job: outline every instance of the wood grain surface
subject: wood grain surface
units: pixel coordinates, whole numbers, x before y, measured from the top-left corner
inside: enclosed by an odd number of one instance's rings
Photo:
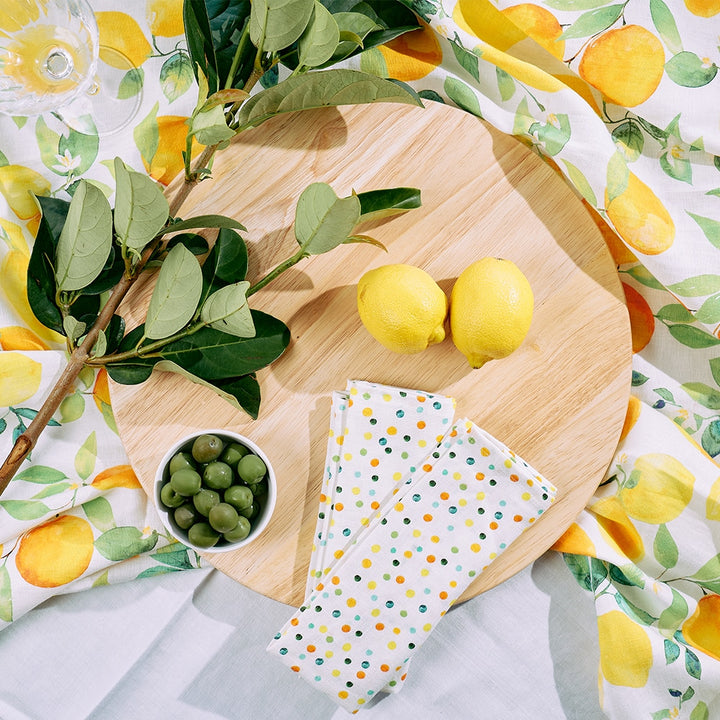
[[[424,109],[388,104],[302,112],[279,117],[243,134],[217,156],[212,177],[193,190],[180,215],[224,213],[244,223],[249,250],[249,280],[257,279],[297,249],[292,228],[296,200],[309,182],[329,182],[339,196],[393,186],[412,186],[422,189],[422,208],[359,229],[385,244],[387,253],[371,245],[348,245],[302,262],[252,297],[251,305],[281,318],[291,329],[291,345],[278,361],[258,373],[263,396],[259,418],[254,422],[210,391],[176,375],[158,372],[138,387],[111,384],[111,397],[121,438],[143,487],[150,493],[156,466],[166,449],[183,434],[208,427],[227,427],[248,436],[266,451],[278,475],[278,501],[271,523],[253,544],[236,552],[206,557],[219,569],[257,592],[296,606],[302,603],[316,519],[328,430],[331,391],[343,389],[350,378],[450,395],[457,399],[457,417],[467,417],[505,443],[559,487],[558,501],[471,585],[461,599],[467,599],[502,582],[544,553],[575,519],[597,487],[613,455],[623,423],[630,389],[631,347],[629,319],[615,266],[599,231],[578,198],[548,165],[521,143],[462,111],[429,101]],[[367,269],[401,261],[425,268],[449,295],[454,280],[470,262],[487,255],[507,257],[524,270],[534,290],[536,305],[532,326],[521,348],[509,357],[473,371],[449,338],[418,355],[400,356],[384,349],[364,330],[356,310],[356,282]],[[152,279],[138,284],[122,309],[131,326],[140,322],[152,288]]]

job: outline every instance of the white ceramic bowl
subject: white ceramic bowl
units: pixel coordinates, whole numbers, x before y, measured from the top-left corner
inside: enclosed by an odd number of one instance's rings
[[[207,429],[186,435],[171,446],[164,456],[157,469],[154,484],[154,502],[163,524],[170,534],[186,545],[202,553],[221,553],[235,551],[247,545],[257,538],[267,525],[273,513],[277,496],[277,487],[276,478],[272,465],[263,451],[247,437],[231,431],[222,429]],[[218,435],[226,444],[234,442],[240,443],[264,461],[267,468],[266,477],[269,491],[263,496],[260,512],[251,522],[251,531],[245,539],[234,542],[227,542],[221,539],[217,545],[207,548],[196,546],[189,541],[187,531],[179,527],[172,516],[172,510],[168,510],[160,499],[161,488],[169,478],[168,466],[172,458],[179,452],[189,452],[195,439],[204,434]]]

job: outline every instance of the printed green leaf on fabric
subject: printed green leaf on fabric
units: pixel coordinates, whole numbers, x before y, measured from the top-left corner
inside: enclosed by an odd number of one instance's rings
[[[149,551],[154,548],[158,540],[158,532],[153,530],[148,536],[144,536],[142,532],[133,526],[123,526],[109,529],[100,535],[94,542],[95,547],[102,556],[111,561],[118,562]]]

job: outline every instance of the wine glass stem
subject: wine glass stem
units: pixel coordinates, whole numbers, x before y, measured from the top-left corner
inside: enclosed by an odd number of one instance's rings
[[[46,59],[43,67],[48,76],[53,80],[58,81],[68,78],[72,74],[74,67],[72,58],[68,52],[61,48],[55,48],[52,49]]]

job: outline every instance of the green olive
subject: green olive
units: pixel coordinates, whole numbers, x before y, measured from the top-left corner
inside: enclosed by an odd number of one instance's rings
[[[192,544],[202,548],[208,548],[214,546],[220,538],[220,534],[213,529],[208,522],[199,522],[192,525],[188,531],[188,539]]]
[[[212,507],[208,515],[208,520],[212,528],[221,533],[229,532],[238,524],[238,515],[237,511],[234,507],[227,503],[222,502]]]
[[[238,514],[250,520],[254,519],[259,513],[260,506],[256,501],[249,506],[238,510]]]
[[[233,485],[226,489],[223,498],[224,502],[228,503],[238,510],[241,510],[252,505],[254,496],[250,488],[243,485]]]
[[[216,490],[223,490],[230,487],[234,478],[233,470],[229,465],[221,461],[213,461],[206,465],[203,474],[203,482],[206,487]]]
[[[185,502],[186,498],[175,491],[169,482],[162,486],[160,493],[160,497],[162,504],[169,508],[177,508]]]
[[[217,491],[205,488],[202,488],[198,493],[193,496],[193,503],[198,512],[207,518],[211,509],[220,502],[220,496]]]
[[[249,534],[251,530],[250,522],[244,517],[240,516],[236,525],[233,529],[223,534],[224,539],[229,542],[237,542],[245,539]]]
[[[202,481],[200,474],[195,470],[188,468],[181,468],[171,475],[170,484],[175,492],[184,496],[190,496],[194,495],[201,489]]]
[[[170,475],[176,472],[177,470],[185,468],[196,469],[191,455],[187,452],[180,452],[173,456],[169,463],[168,468]]]
[[[184,504],[176,508],[173,516],[175,521],[180,528],[186,530],[190,528],[194,523],[200,521],[201,517],[197,510],[191,502],[185,502]]]
[[[250,489],[254,497],[259,497],[268,492],[268,485],[267,481],[262,481],[249,486]]]
[[[192,446],[192,456],[198,463],[208,463],[219,458],[223,451],[224,447],[224,443],[218,436],[211,434],[203,434],[195,439]]]
[[[261,481],[267,472],[267,468],[263,460],[255,454],[248,454],[239,461],[237,468],[237,472],[240,478],[246,483],[250,485]]]
[[[220,459],[232,467],[235,468],[240,459],[249,453],[250,451],[246,446],[236,442],[233,442],[226,447],[222,454]]]

